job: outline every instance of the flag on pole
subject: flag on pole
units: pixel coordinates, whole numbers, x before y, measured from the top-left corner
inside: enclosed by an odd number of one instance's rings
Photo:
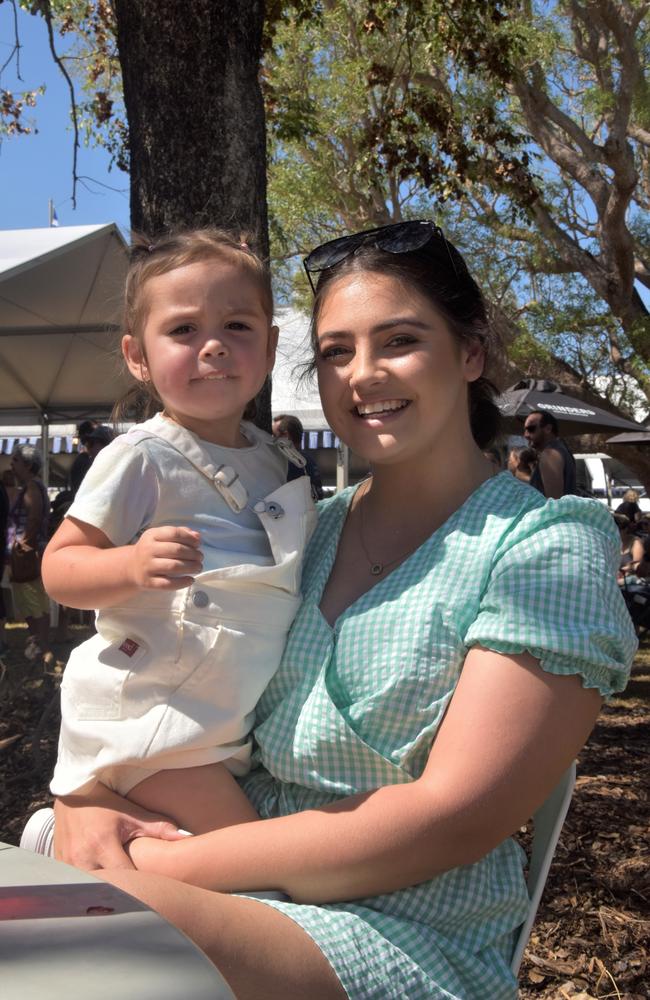
[[[54,205],[52,200],[50,199],[48,203],[49,215],[49,227],[59,227],[59,222]]]

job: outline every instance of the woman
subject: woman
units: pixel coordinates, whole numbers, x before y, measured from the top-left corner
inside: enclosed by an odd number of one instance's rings
[[[642,519],[643,513],[638,503],[640,495],[636,490],[629,488],[623,495],[622,501],[615,512],[627,517],[630,522],[635,523]]]
[[[17,444],[12,452],[11,468],[19,487],[10,511],[7,535],[7,551],[10,555],[13,545],[28,555],[34,552],[41,556],[46,544],[49,514],[49,500],[46,489],[40,478],[42,463],[41,454],[32,444]],[[25,649],[25,656],[30,660],[51,658],[49,647],[49,625],[50,605],[38,568],[36,577],[30,580],[20,581],[12,578],[12,593],[15,610],[24,617],[28,628],[28,639]]]
[[[509,968],[513,936],[528,907],[520,851],[509,837],[543,801],[585,741],[599,712],[602,695],[624,687],[636,642],[614,579],[619,546],[608,513],[597,504],[569,496],[551,504],[506,473],[495,476],[481,450],[489,446],[498,417],[483,373],[490,339],[483,300],[460,255],[433,224],[412,222],[337,240],[313,252],[305,261],[310,279],[318,273],[313,324],[315,362],[325,414],[337,435],[372,464],[373,477],[323,503],[305,566],[303,600],[278,672],[258,705],[258,765],[242,782],[262,821],[173,842],[170,827],[98,788],[94,806],[78,810],[74,801],[57,805],[57,851],[70,861],[105,868],[103,875],[148,902],[192,937],[221,969],[239,998],[302,996],[322,998],[447,998],[513,1000],[518,989]],[[293,901],[261,900],[227,893],[279,889]],[[133,872],[119,844],[135,837],[128,849]]]
[[[620,538],[619,579],[622,583],[626,578],[630,578],[628,582],[636,582],[636,578],[639,574],[639,567],[646,562],[644,544],[641,538],[636,535],[632,527],[632,523],[627,516],[616,511],[613,516],[615,522],[619,530]]]

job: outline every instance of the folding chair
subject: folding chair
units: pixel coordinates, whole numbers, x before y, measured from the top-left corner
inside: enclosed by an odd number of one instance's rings
[[[532,848],[527,885],[530,902],[528,914],[518,933],[511,963],[512,972],[517,975],[532,928],[559,837],[570,803],[576,779],[576,765],[573,761],[549,797],[533,816],[534,827]]]

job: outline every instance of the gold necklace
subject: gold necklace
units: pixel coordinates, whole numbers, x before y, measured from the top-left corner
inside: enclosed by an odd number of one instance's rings
[[[358,502],[359,516],[359,538],[362,549],[370,568],[371,575],[375,576],[379,576],[388,568],[403,559],[413,551],[412,546],[404,552],[390,560],[382,562],[374,560],[369,553],[365,542],[364,531],[363,501],[368,492],[368,487],[366,487]],[[367,480],[368,484],[371,481]]]

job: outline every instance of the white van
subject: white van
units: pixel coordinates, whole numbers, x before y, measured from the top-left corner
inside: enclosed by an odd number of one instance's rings
[[[650,499],[646,495],[644,487],[639,483],[638,475],[617,460],[601,453],[575,454],[578,487],[607,505],[613,511],[621,504],[624,492],[631,488],[639,494],[639,506],[644,511],[650,511]]]

